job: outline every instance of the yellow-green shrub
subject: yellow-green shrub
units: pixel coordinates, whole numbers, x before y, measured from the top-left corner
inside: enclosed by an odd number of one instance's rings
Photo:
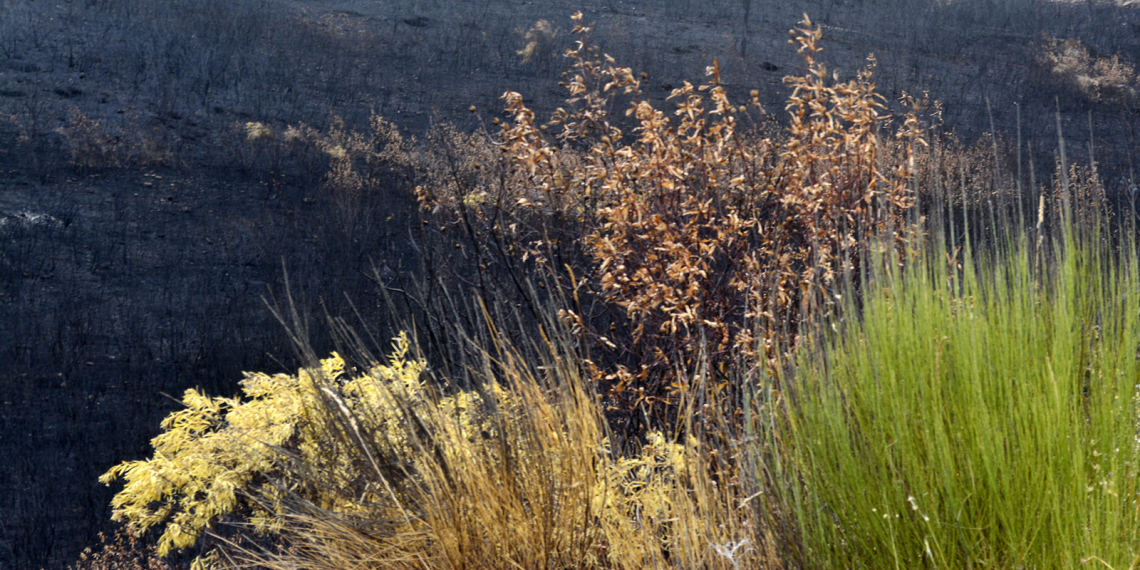
[[[481,392],[464,392],[439,404],[406,411],[403,425],[416,426],[407,440],[416,450],[404,481],[394,486],[390,501],[358,502],[356,511],[319,509],[302,501],[287,502],[281,538],[289,548],[236,556],[240,563],[266,568],[311,569],[370,567],[391,569],[644,568],[654,567],[729,568],[737,564],[756,566],[766,554],[753,510],[743,498],[756,492],[740,481],[714,480],[707,451],[693,437],[680,444],[660,433],[648,433],[644,444],[624,456],[611,450],[605,420],[580,361],[571,356],[566,340],[525,357],[496,343],[494,356],[480,351],[466,362],[472,384],[488,387]],[[478,400],[465,420],[457,422],[448,405],[461,404],[464,397]]]
[[[127,486],[113,498],[114,520],[125,520],[141,532],[164,524],[158,547],[160,555],[195,544],[203,532],[227,514],[243,517],[261,532],[274,530],[280,522],[265,497],[277,497],[279,488],[298,488],[304,481],[290,481],[283,462],[292,459],[311,464],[336,466],[341,470],[357,468],[357,462],[328,454],[336,449],[323,437],[329,428],[320,415],[311,413],[328,397],[354,410],[368,410],[368,420],[383,424],[392,454],[406,453],[405,435],[397,420],[398,406],[432,404],[420,377],[424,364],[409,357],[409,341],[400,335],[387,365],[381,365],[354,377],[346,373],[344,360],[337,354],[321,362],[320,369],[301,369],[297,375],[248,373],[242,383],[243,398],[211,398],[191,388],[182,397],[186,408],[171,414],[162,423],[163,433],[151,441],[156,454],[149,460],[121,462],[99,478],[104,484],[123,477]],[[471,396],[443,400],[439,405],[463,412]],[[330,509],[353,509],[353,505],[329,504],[316,488],[309,499]]]
[[[163,555],[198,544],[203,535],[227,522],[251,526],[285,548],[274,552],[238,549],[224,553],[271,567],[308,568],[348,567],[368,561],[383,567],[449,568],[577,567],[641,568],[665,562],[717,567],[716,546],[755,540],[744,511],[734,509],[742,489],[716,485],[695,438],[679,444],[658,433],[648,433],[645,445],[624,458],[611,450],[603,413],[579,374],[578,364],[565,359],[529,364],[516,355],[486,359],[474,373],[481,388],[441,397],[426,380],[425,363],[412,357],[407,336],[399,336],[387,363],[356,373],[338,354],[294,375],[247,373],[240,398],[211,398],[195,390],[186,391],[184,408],[163,421],[164,433],[154,439],[154,457],[115,466],[101,480],[126,479],[126,487],[113,499],[114,515],[135,530],[162,529],[157,550]],[[224,559],[215,550],[199,561]]]

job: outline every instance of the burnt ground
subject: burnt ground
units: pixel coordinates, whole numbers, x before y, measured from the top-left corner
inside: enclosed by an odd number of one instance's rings
[[[348,239],[327,204],[302,196],[291,203],[266,184],[245,177],[155,169],[77,173],[45,184],[22,177],[15,156],[1,153],[0,198],[0,401],[0,513],[0,568],[39,567],[74,562],[81,544],[108,527],[110,489],[95,479],[115,462],[143,457],[162,417],[179,407],[175,401],[186,388],[198,387],[216,395],[235,395],[242,370],[284,371],[297,365],[292,345],[265,302],[284,296],[286,272],[296,297],[318,323],[325,313],[352,316],[340,295],[348,294],[363,317],[383,328],[378,289],[369,277],[374,268],[389,277],[413,262],[407,251],[407,227],[388,224]],[[389,209],[409,214],[408,197]]]
[[[277,134],[302,122],[324,131],[338,115],[351,128],[364,130],[373,111],[421,137],[434,122],[455,122],[468,129],[496,114],[503,91],[520,91],[542,117],[561,103],[562,50],[571,45],[569,13],[582,9],[595,41],[621,63],[650,74],[649,94],[657,104],[685,80],[700,83],[705,68],[717,60],[731,97],[741,102],[756,88],[768,112],[781,117],[787,92],[781,78],[802,68],[786,34],[806,11],[823,29],[824,60],[843,77],[850,77],[872,51],[878,60],[878,87],[888,100],[924,90],[945,103],[944,127],[970,143],[991,130],[989,105],[996,130],[1015,141],[1019,113],[1026,160],[1032,143],[1038,181],[1049,180],[1057,147],[1055,112],[1060,111],[1071,160],[1087,161],[1090,140],[1111,193],[1130,188],[1137,122],[1134,97],[1090,89],[1041,63],[1046,37],[1079,40],[1091,56],[1140,63],[1140,11],[1126,3],[1031,0],[818,0],[797,4],[767,0],[490,0],[485,2],[333,0],[63,0],[49,6],[33,0],[0,0],[0,568],[65,567],[109,525],[109,500],[115,489],[97,484],[96,477],[118,461],[143,458],[163,416],[178,407],[173,398],[195,385],[215,394],[235,394],[242,370],[283,371],[297,365],[287,338],[262,297],[283,292],[286,270],[296,296],[318,324],[323,314],[352,315],[346,295],[381,338],[392,330],[371,276],[374,268],[386,279],[407,279],[418,265],[412,241],[417,218],[408,189],[393,181],[373,189],[348,221],[321,183],[330,162],[319,152],[245,140],[245,123],[261,122]],[[529,30],[544,18],[557,33],[538,36],[531,60],[521,61]],[[318,351],[331,348],[319,325],[313,327]],[[1014,149],[1006,147],[1002,167],[1015,172]]]

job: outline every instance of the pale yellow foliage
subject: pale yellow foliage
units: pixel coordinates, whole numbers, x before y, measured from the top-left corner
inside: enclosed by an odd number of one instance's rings
[[[625,457],[611,452],[596,402],[543,393],[533,378],[512,373],[500,379],[489,373],[484,391],[460,391],[443,398],[424,382],[425,363],[412,356],[410,340],[403,334],[395,339],[387,363],[356,372],[337,354],[293,375],[246,373],[239,398],[212,398],[192,388],[183,395],[185,407],[163,420],[163,433],[153,440],[153,458],[119,464],[100,477],[105,484],[122,477],[127,486],[113,498],[114,519],[126,521],[134,532],[161,528],[157,551],[161,556],[197,544],[202,536],[225,519],[248,524],[261,533],[297,541],[296,498],[329,517],[389,522],[391,535],[381,543],[401,546],[393,552],[369,554],[395,560],[407,556],[436,560],[439,549],[489,559],[537,561],[549,555],[577,560],[584,566],[644,567],[668,552],[687,561],[701,559],[720,535],[737,532],[733,516],[705,509],[699,498],[713,490],[695,438],[680,444],[657,432],[648,434],[644,447]],[[332,437],[337,419],[362,439]],[[356,493],[327,485],[327,481],[362,482]],[[204,569],[221,561],[216,550],[195,560]],[[322,545],[322,556],[347,556],[339,545]],[[694,527],[693,519],[717,524],[716,532]],[[360,457],[380,452],[382,469]],[[327,533],[338,527],[317,525],[305,532]],[[394,481],[385,469],[393,467],[408,479]]]
[[[316,464],[336,463],[337,458],[321,458],[328,449],[319,438],[325,429],[309,411],[318,407],[322,388],[330,390],[354,410],[368,409],[369,414],[362,416],[385,424],[392,441],[399,445],[404,436],[397,420],[397,400],[429,406],[420,376],[425,365],[410,357],[407,336],[397,337],[387,365],[380,365],[359,376],[347,378],[344,360],[335,353],[316,369],[301,369],[297,375],[247,373],[241,384],[244,398],[212,398],[192,388],[183,394],[184,409],[171,414],[162,423],[163,433],[152,440],[155,453],[152,459],[125,462],[112,468],[99,479],[106,484],[122,477],[127,484],[113,499],[113,520],[125,520],[139,532],[165,525],[157,546],[160,556],[195,544],[204,531],[220,519],[243,508],[258,531],[273,531],[280,521],[260,504],[249,500],[249,493],[261,491],[275,497],[272,485],[263,485],[281,474],[282,449]],[[328,504],[331,509],[346,509],[347,505]]]
[[[559,30],[552,25],[548,20],[540,19],[527,31],[517,30],[517,33],[522,36],[526,44],[522,50],[517,51],[518,55],[522,56],[522,64],[530,63],[538,55],[550,51],[553,40],[557,37]]]
[[[247,141],[253,141],[263,139],[272,139],[274,135],[272,129],[266,124],[258,122],[247,122],[244,126]]]

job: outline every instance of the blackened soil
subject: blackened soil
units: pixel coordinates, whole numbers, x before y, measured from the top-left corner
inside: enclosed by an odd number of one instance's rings
[[[310,310],[323,305],[333,314],[347,314],[342,294],[347,294],[372,325],[380,322],[378,290],[367,276],[375,266],[388,279],[408,271],[409,257],[404,223],[414,212],[406,195],[377,199],[369,227],[349,235],[333,210],[301,188],[272,187],[246,175],[221,172],[194,174],[147,170],[78,172],[45,185],[34,180],[13,155],[0,154],[0,363],[0,479],[11,492],[0,493],[0,568],[58,566],[73,562],[80,546],[95,543],[95,532],[106,530],[112,491],[95,480],[116,462],[149,456],[148,440],[158,433],[159,420],[179,405],[174,401],[186,388],[199,387],[214,395],[234,395],[243,370],[283,371],[296,365],[288,338],[262,298],[283,295],[286,269],[295,295]],[[401,230],[384,225],[387,218],[400,219]]]
[[[470,128],[501,114],[503,91],[518,91],[543,119],[564,102],[562,51],[574,45],[569,14],[582,9],[593,41],[623,65],[648,74],[647,96],[663,109],[673,87],[705,81],[704,70],[716,61],[733,102],[747,102],[753,88],[769,113],[785,121],[786,75],[802,73],[803,61],[788,42],[788,30],[807,12],[824,30],[822,59],[845,80],[876,53],[878,90],[890,101],[925,90],[945,103],[944,126],[970,143],[995,128],[1013,142],[1020,127],[1025,145],[1020,154],[1007,144],[1000,159],[1006,172],[1021,172],[1027,189],[1031,155],[1039,184],[1051,176],[1058,147],[1055,112],[1060,111],[1071,162],[1087,162],[1093,150],[1112,192],[1131,187],[1140,117],[1131,98],[1096,97],[1041,65],[1043,38],[1078,39],[1096,53],[1140,65],[1140,11],[1133,2],[1025,0],[818,0],[801,4],[774,0],[488,0],[478,2],[339,0],[101,0],[47,3],[30,0],[0,0],[0,570],[66,566],[108,526],[110,490],[95,479],[116,462],[147,457],[161,418],[179,406],[174,399],[189,387],[232,396],[243,370],[283,371],[297,366],[286,335],[261,297],[283,295],[286,269],[294,295],[318,322],[324,313],[351,315],[346,294],[381,340],[391,331],[371,275],[399,284],[416,264],[409,234],[417,217],[405,187],[367,196],[348,219],[319,188],[328,161],[259,149],[242,136],[247,123],[262,122],[278,134],[302,123],[325,129],[336,115],[361,132],[373,111],[418,136],[437,120]],[[84,139],[75,123],[82,116],[99,125],[93,137],[115,148],[96,170],[77,168],[74,158]],[[535,44],[531,60],[523,62],[526,32],[545,19],[559,32]],[[312,328],[318,351],[332,349],[318,324]]]

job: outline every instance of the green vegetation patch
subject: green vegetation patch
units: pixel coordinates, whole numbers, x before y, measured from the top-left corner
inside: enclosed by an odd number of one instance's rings
[[[890,271],[866,292],[863,317],[838,323],[817,350],[802,352],[787,427],[789,449],[803,478],[803,495],[796,512],[810,558],[821,567],[866,568],[1072,568],[1094,561],[1116,568],[1135,567],[1140,516],[1137,501],[1137,407],[1140,281],[1134,250],[1111,256],[1098,231],[1082,238],[1070,229],[1052,269],[1033,262],[1039,252],[1024,240],[1009,244],[993,259],[975,259],[968,247],[959,265],[941,243],[902,270]]]

